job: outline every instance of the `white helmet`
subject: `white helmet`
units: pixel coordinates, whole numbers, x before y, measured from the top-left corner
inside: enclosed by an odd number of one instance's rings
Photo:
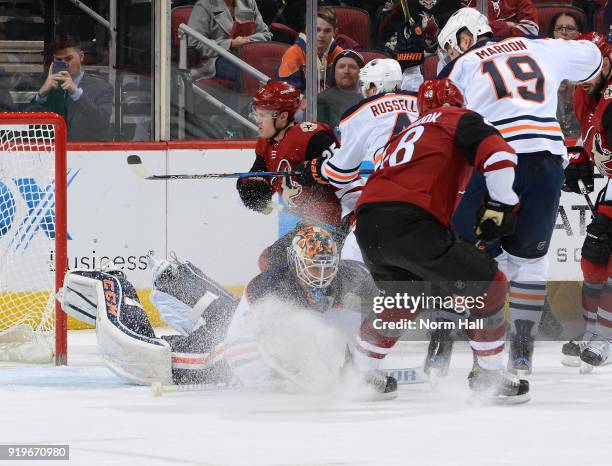
[[[391,91],[399,89],[402,81],[402,72],[400,64],[395,59],[373,59],[364,66],[360,71],[360,86],[363,97],[367,97],[367,92],[373,84],[375,86],[377,94],[382,92]]]
[[[460,48],[458,42],[458,36],[459,32],[465,29],[471,33],[473,37],[473,44],[477,42],[477,37],[486,34],[492,34],[487,18],[477,10],[473,8],[466,7],[458,10],[449,18],[444,27],[438,35],[438,43],[443,52],[447,51],[445,46],[449,45],[459,53],[465,53]]]

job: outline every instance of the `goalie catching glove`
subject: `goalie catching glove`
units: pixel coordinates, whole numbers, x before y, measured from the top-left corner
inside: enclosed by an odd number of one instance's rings
[[[494,241],[513,233],[516,225],[516,216],[515,214],[518,209],[519,204],[513,205],[504,204],[490,199],[489,198],[481,208],[478,214],[478,221],[476,229],[476,235],[479,240],[486,242]]]
[[[569,160],[569,164],[565,170],[565,182],[561,189],[566,192],[571,192],[579,194],[587,194],[593,192],[594,188],[594,167],[587,154],[582,148],[576,148],[576,150],[568,150]],[[579,185],[580,179],[584,185],[586,192],[582,191]]]

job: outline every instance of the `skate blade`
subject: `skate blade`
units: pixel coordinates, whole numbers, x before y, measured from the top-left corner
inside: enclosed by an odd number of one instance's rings
[[[523,404],[531,400],[530,393],[520,395],[509,396],[499,395],[491,395],[484,393],[475,393],[468,399],[468,403],[472,405],[491,406],[501,406]]]
[[[583,361],[581,361],[579,371],[580,374],[587,374],[592,372],[594,368],[594,366],[590,364]]]
[[[567,367],[580,367],[581,363],[580,357],[576,356],[564,355],[561,361],[561,364]]]

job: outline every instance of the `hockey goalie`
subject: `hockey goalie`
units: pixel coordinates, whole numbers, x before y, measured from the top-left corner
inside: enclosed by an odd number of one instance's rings
[[[336,243],[327,231],[317,226],[305,226],[298,229],[287,250],[288,264],[259,274],[246,285],[242,299],[238,300],[191,263],[158,261],[151,256],[150,263],[154,278],[150,300],[158,309],[163,320],[180,334],[158,337],[150,323],[133,286],[119,270],[76,270],[68,272],[58,298],[67,313],[78,319],[95,325],[99,349],[106,365],[117,374],[137,384],[163,384],[238,383],[243,386],[267,389],[284,389],[326,394],[334,394],[350,369],[345,357],[348,340],[361,323],[362,308],[369,309],[378,291],[366,269],[358,262],[340,261]],[[396,380],[376,371],[357,375],[357,383],[362,389],[357,396],[368,398],[392,398],[396,392]]]

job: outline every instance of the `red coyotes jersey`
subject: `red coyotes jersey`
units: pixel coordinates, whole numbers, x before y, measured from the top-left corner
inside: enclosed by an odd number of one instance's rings
[[[463,108],[451,107],[441,107],[427,113],[391,140],[382,153],[375,160],[376,171],[370,176],[355,209],[370,203],[397,202],[409,203],[422,207],[433,215],[445,226],[450,227],[451,218],[455,208],[458,192],[465,189],[474,167],[482,173],[515,166],[515,152],[505,141],[496,129],[484,121],[481,115]]]
[[[272,140],[258,139],[256,147],[256,160],[251,171],[293,171],[297,163],[319,157],[326,157],[331,156],[338,143],[333,131],[328,125],[322,123],[304,122],[297,123],[288,130],[282,140],[278,142]],[[293,179],[287,180],[283,177],[268,179],[276,193],[283,194],[283,180],[292,193],[290,200],[290,207],[303,214],[334,225],[339,225],[341,221],[341,211],[340,202],[335,193],[336,189],[330,186],[301,186]]]
[[[487,10],[489,23],[495,37],[520,36],[537,36],[539,31],[537,10],[532,0],[488,0],[488,6]],[[462,0],[463,5],[475,8],[479,7],[476,0]],[[508,22],[515,23],[512,27]]]
[[[604,149],[612,150],[612,146],[610,136],[612,132],[612,107],[609,106],[612,102],[612,80],[610,80],[604,88],[600,95],[592,96],[587,95],[582,86],[577,86],[574,92],[573,101],[574,111],[581,128],[581,134],[584,148],[592,159],[593,136],[597,133],[601,134],[602,145]]]

